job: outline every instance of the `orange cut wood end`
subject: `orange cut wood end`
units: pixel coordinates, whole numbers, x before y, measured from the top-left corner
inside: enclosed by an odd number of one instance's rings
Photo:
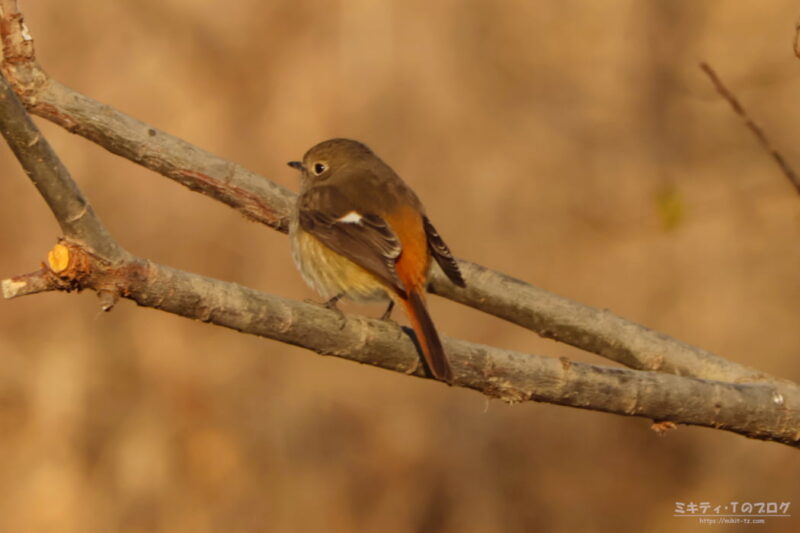
[[[67,269],[70,259],[69,248],[61,244],[56,244],[53,249],[48,252],[47,260],[49,268],[55,273],[60,273]]]

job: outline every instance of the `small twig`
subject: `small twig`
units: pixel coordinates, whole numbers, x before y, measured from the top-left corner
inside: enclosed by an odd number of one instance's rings
[[[43,266],[40,270],[6,279],[0,281],[0,288],[3,298],[8,299],[49,291],[58,290],[60,285],[58,278],[51,275],[51,271],[47,268]]]
[[[699,66],[708,76],[719,94],[726,99],[736,113],[744,122],[746,126],[755,136],[761,145],[774,159],[784,174],[794,186],[799,194],[800,192],[800,179],[779,151],[772,146],[762,129],[752,120],[744,108],[738,100],[725,86],[712,68],[707,63],[703,62]]]
[[[800,19],[797,20],[795,27],[795,32],[794,47],[793,45],[795,55],[800,59]]]

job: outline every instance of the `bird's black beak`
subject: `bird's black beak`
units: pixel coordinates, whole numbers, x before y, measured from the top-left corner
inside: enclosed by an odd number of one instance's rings
[[[287,163],[288,165],[289,166],[297,170],[302,171],[304,170],[304,167],[301,161],[291,161]]]

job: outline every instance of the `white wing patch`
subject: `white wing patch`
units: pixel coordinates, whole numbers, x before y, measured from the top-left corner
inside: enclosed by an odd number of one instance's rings
[[[341,217],[337,219],[336,218],[337,222],[357,224],[360,224],[363,218],[361,214],[355,211],[350,211]]]

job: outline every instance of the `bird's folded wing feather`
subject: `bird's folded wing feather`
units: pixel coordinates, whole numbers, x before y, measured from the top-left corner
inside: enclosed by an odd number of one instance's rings
[[[434,258],[447,276],[454,284],[460,287],[465,287],[466,284],[460,272],[458,264],[447,246],[427,217],[423,216],[424,227],[427,237],[429,249]]]
[[[299,221],[301,228],[315,237],[331,249],[360,266],[396,289],[401,295],[405,295],[405,289],[395,270],[395,264],[403,249],[397,236],[385,220],[378,215],[362,212],[354,208],[350,202],[333,187],[317,186],[307,191],[298,199]]]

